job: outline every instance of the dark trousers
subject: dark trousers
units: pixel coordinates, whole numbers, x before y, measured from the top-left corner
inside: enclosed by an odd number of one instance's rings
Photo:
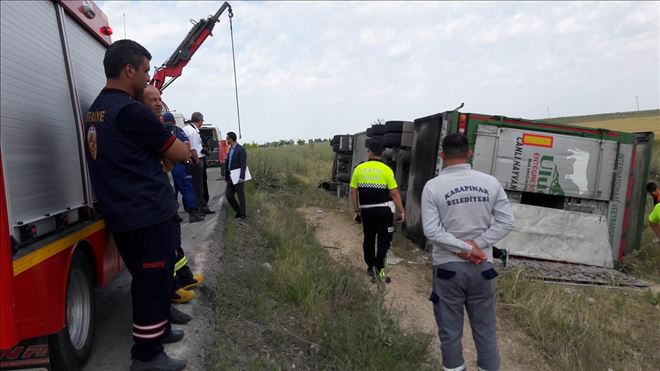
[[[226,190],[225,192],[227,201],[235,212],[240,215],[246,216],[246,203],[244,189],[244,183],[233,184],[230,180],[226,181]],[[238,203],[235,196],[235,195],[239,196],[238,197]],[[229,177],[226,178],[229,179],[231,178]]]
[[[132,358],[143,361],[149,361],[164,350],[160,340],[170,332],[169,316],[170,302],[172,290],[173,263],[175,256],[176,242],[175,229],[177,222],[173,217],[161,223],[148,227],[136,230],[117,232],[113,232],[113,236],[124,263],[132,276],[131,289],[133,324],[133,338],[135,343],[131,350]]]
[[[390,207],[376,207],[374,208],[366,208],[361,210],[361,217],[363,226],[364,238],[363,246],[364,260],[369,268],[374,267],[379,271],[384,268],[385,264],[386,255],[391,243],[394,229],[393,226],[393,215]]]
[[[191,167],[192,171],[193,186],[195,193],[195,197],[196,205],[198,210],[205,209],[208,207],[206,202],[204,198],[204,174],[203,164],[201,158],[198,164],[193,163]]]
[[[206,204],[208,204],[209,199],[208,182],[207,170],[208,168],[207,158],[206,156],[202,158],[203,170],[202,174],[203,176],[203,196]]]
[[[193,275],[191,270],[188,265],[188,260],[182,247],[181,246],[181,227],[179,222],[176,227],[175,234],[175,243],[177,247],[175,251],[174,270],[172,292],[174,292],[184,286],[193,283]]]

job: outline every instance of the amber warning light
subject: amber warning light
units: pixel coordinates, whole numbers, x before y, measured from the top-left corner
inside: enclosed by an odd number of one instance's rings
[[[113,34],[112,28],[109,26],[104,26],[100,28],[100,33],[104,35],[109,36]]]
[[[458,128],[460,133],[465,134],[467,123],[467,119],[465,114],[461,114],[459,117],[459,126]]]

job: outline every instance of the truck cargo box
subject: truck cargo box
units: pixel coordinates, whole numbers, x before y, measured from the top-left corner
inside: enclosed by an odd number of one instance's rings
[[[653,133],[627,133],[603,129],[595,129],[537,121],[468,113],[446,112],[415,120],[415,129],[405,231],[408,237],[420,244],[424,242],[419,205],[424,184],[442,169],[442,161],[439,154],[441,140],[448,133],[461,132],[466,134],[473,152],[472,163],[474,169],[494,176],[502,183],[512,203],[518,227],[498,244],[515,255],[543,259],[610,267],[625,254],[639,245],[643,223],[644,190],[651,158]]]

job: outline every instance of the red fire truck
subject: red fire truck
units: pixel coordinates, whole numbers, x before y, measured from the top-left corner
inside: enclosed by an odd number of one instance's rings
[[[91,1],[1,1],[0,6],[1,68],[0,125],[0,369],[39,369],[78,370],[90,354],[94,327],[94,288],[105,286],[122,268],[122,262],[102,220],[96,212],[82,145],[82,116],[105,84],[103,61],[105,51],[110,44],[112,31],[104,13]]]

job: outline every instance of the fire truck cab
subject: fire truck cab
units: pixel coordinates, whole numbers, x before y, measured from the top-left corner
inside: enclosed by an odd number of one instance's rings
[[[0,119],[0,369],[36,368],[40,369],[79,370],[91,352],[95,320],[94,301],[95,287],[104,287],[122,268],[122,262],[102,219],[96,210],[83,149],[83,115],[105,84],[103,60],[112,32],[105,15],[93,1],[1,1],[0,6],[1,68]]]

